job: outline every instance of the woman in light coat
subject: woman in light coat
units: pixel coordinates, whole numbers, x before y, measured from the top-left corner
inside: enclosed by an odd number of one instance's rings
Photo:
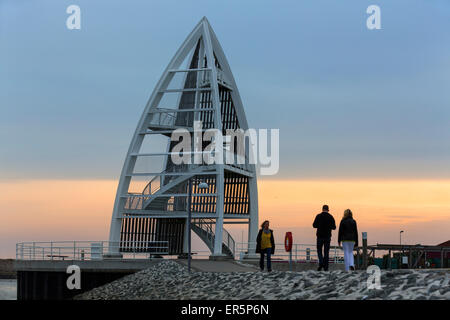
[[[353,215],[351,209],[345,209],[343,217],[340,223],[338,237],[338,241],[339,247],[342,243],[344,253],[345,271],[355,270],[354,265],[354,260],[353,249],[358,246],[358,234],[356,221],[353,219]]]

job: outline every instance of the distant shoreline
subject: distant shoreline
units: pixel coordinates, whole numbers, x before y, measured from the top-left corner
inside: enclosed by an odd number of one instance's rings
[[[13,268],[13,265],[15,260],[13,259],[0,259],[0,279],[16,279],[17,277],[17,275]]]

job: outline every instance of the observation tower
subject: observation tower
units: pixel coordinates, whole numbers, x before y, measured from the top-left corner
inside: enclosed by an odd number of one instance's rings
[[[111,222],[109,256],[120,256],[128,252],[147,252],[151,254],[183,255],[188,251],[188,203],[191,210],[191,228],[205,243],[211,252],[210,258],[232,258],[235,254],[235,241],[223,226],[227,224],[248,224],[248,243],[254,243],[258,230],[258,203],[255,165],[249,162],[249,150],[242,154],[238,154],[238,140],[226,139],[228,130],[246,131],[248,126],[239,92],[226,57],[208,21],[204,16],[177,51],[162,75],[147,103],[135,131],[126,156],[117,190]],[[207,152],[222,157],[222,161],[207,163],[197,160],[207,153],[205,141],[201,142],[201,150],[197,151],[194,145],[201,135],[214,129],[225,137],[223,141],[212,139],[225,152],[221,153]],[[192,136],[191,151],[178,150],[177,145],[181,140],[173,139],[181,128]],[[173,154],[182,155],[189,163],[176,163],[173,159]],[[233,159],[245,159],[231,163],[224,158],[231,153]],[[254,253],[255,247],[248,249],[249,254]],[[201,128],[195,127],[201,120]]]

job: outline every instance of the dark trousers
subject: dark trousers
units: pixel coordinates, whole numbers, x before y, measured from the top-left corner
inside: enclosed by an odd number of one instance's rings
[[[264,257],[266,254],[267,258],[267,267],[268,271],[271,271],[271,248],[267,248],[262,250],[261,249],[260,258],[260,269],[263,270],[264,270]]]
[[[329,260],[329,253],[331,238],[317,238],[317,250],[319,261],[319,266],[325,268],[323,269],[328,270]],[[322,251],[322,247],[323,249],[323,254]]]

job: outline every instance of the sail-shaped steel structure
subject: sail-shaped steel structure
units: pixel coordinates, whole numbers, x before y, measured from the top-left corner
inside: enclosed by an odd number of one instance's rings
[[[240,223],[248,224],[248,241],[254,243],[258,229],[258,204],[255,165],[245,160],[244,164],[221,162],[210,164],[203,163],[177,164],[170,158],[177,142],[171,139],[175,130],[182,128],[194,134],[194,123],[202,122],[201,130],[216,129],[224,135],[230,130],[247,130],[248,126],[239,92],[225,55],[208,21],[204,16],[178,50],[163,73],[144,109],[129,147],[121,174],[114,205],[110,231],[110,255],[119,255],[128,252],[152,252],[155,246],[148,245],[162,241],[168,244],[167,254],[175,255],[187,252],[188,181],[192,186],[191,208],[192,216],[191,228],[205,243],[211,251],[213,257],[233,257],[235,250],[235,243],[223,224]],[[154,139],[159,140],[162,150],[146,149]],[[209,186],[205,190],[198,187],[200,182],[204,182]],[[189,157],[194,157],[195,153],[189,153]],[[249,253],[255,252],[251,247]]]

